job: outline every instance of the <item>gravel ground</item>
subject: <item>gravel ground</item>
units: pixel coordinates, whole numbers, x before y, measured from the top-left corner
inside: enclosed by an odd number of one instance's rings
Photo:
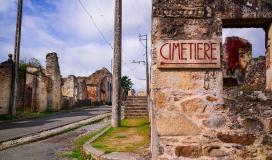
[[[108,125],[110,121],[111,120],[107,119],[96,123],[89,125],[83,127],[66,133],[49,138],[48,139],[32,143],[19,146],[1,151],[0,152],[0,160],[63,160],[67,159],[60,156],[60,153],[72,151],[73,147],[73,141],[80,136],[84,134],[90,133],[101,129]]]

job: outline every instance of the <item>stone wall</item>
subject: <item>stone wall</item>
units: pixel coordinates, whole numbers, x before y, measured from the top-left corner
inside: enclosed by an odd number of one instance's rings
[[[77,77],[78,85],[78,99],[81,100],[86,100],[87,98],[87,88],[86,81],[86,77]]]
[[[222,37],[222,25],[227,26],[265,26],[272,17],[272,4],[267,2],[252,0],[237,1],[235,0],[186,0],[182,1],[176,0],[153,0],[152,44],[152,51],[151,98],[154,103],[152,107],[152,158],[161,160],[172,159],[215,159],[219,158],[226,159],[243,159],[250,158],[261,159],[269,156],[267,145],[260,144],[261,138],[266,137],[267,141],[272,140],[267,137],[266,132],[249,130],[245,128],[232,128],[236,124],[243,121],[236,122],[234,116],[230,116],[230,108],[224,105],[223,92],[223,76],[221,68],[212,68],[203,66],[195,69],[185,67],[181,68],[160,68],[159,59],[160,54],[156,45],[163,41],[167,41],[192,40],[189,42],[200,41],[212,41],[217,43],[221,43]],[[259,153],[255,157],[251,155],[246,155],[253,150]],[[238,106],[228,106],[236,108]]]
[[[48,103],[48,109],[54,111],[58,111],[61,109],[62,103],[61,83],[61,77],[59,65],[58,58],[56,53],[48,53],[46,57],[46,74],[51,80],[50,84],[49,82],[48,93],[48,97],[47,95]]]
[[[43,112],[47,110],[47,90],[50,79],[46,76],[44,74],[41,68],[39,67],[28,66],[26,69],[26,78],[25,82],[24,99],[24,111],[29,112]]]
[[[245,74],[248,70],[249,65],[250,61],[252,58],[252,47],[251,43],[246,40],[239,37],[227,37],[225,41],[224,48],[224,61],[226,61],[227,66],[226,70],[226,74],[223,75],[233,75],[235,71],[236,70],[240,70],[245,76]]]
[[[64,96],[68,99],[69,103],[70,103],[69,106],[62,106],[65,107],[73,107],[78,100],[78,85],[77,78],[75,76],[71,75],[69,76],[67,77],[69,78],[65,78],[63,79],[62,94]]]
[[[98,70],[86,79],[87,91],[87,99],[89,99],[93,101],[91,102],[105,103],[109,103],[111,102],[112,88],[112,74],[105,68],[101,68],[103,69]]]
[[[267,49],[266,56],[266,63],[267,67],[266,74],[266,88],[268,91],[272,91],[272,23],[269,23],[271,24],[267,27],[266,32],[266,41],[267,39],[266,48]]]
[[[9,113],[10,101],[11,89],[12,83],[12,60],[8,61],[7,61],[0,64],[0,99],[0,115],[4,114],[8,114]]]
[[[88,85],[87,88],[87,95],[88,99],[89,99],[93,102],[99,101],[98,100],[98,95],[97,91],[98,93],[97,88],[96,86],[92,86]]]

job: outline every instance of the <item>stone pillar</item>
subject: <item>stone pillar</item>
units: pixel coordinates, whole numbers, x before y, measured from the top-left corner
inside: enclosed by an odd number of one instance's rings
[[[49,78],[50,79],[48,93],[48,98],[47,96],[48,102],[48,108],[49,110],[58,111],[61,109],[61,77],[59,65],[58,58],[56,53],[48,53],[46,57],[46,74]]]
[[[268,27],[266,31],[266,63],[267,67],[266,76],[266,90],[268,91],[272,91],[272,22]]]
[[[7,61],[6,62],[0,63],[0,96],[0,115],[7,114],[9,113],[10,103],[10,99],[12,83],[12,71],[13,65],[12,56],[9,57],[11,58]]]
[[[210,7],[205,5],[203,0],[165,1],[153,0],[152,44],[152,70],[151,99],[155,102],[152,109],[152,141],[153,159],[173,159],[178,157],[193,158],[199,158],[206,155],[202,151],[203,145],[208,145],[213,140],[214,130],[218,129],[225,123],[223,114],[220,110],[223,106],[223,100],[222,96],[223,86],[223,77],[220,65],[220,48],[222,31],[221,26],[221,19],[214,16]],[[203,50],[214,50],[208,52],[216,55],[209,55],[207,58],[209,62],[215,62],[208,64],[202,64],[203,55],[196,56],[187,52],[191,48],[193,54],[198,43],[207,43],[211,44],[209,48],[203,49],[203,46],[198,49],[203,54]],[[214,123],[217,119],[220,123]],[[175,61],[169,61],[174,59],[178,59]],[[192,61],[194,58],[199,60]]]

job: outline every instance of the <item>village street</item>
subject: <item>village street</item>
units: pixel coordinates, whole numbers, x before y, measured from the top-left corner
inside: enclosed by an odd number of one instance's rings
[[[43,118],[39,118],[30,120],[19,121],[9,122],[1,122],[0,125],[0,142],[6,141],[12,139],[13,139],[27,135],[33,134],[39,132],[48,130],[63,126],[69,124],[89,118],[93,117],[100,114],[106,113],[111,111],[111,107],[107,106],[101,106],[99,107],[94,107],[82,109],[78,109],[72,112],[66,112],[60,113],[53,115],[48,116]]]
[[[17,160],[19,156],[20,158],[18,159],[23,160],[40,160],[44,159],[51,160],[69,159],[69,157],[67,156],[63,156],[63,155],[71,153],[71,152],[74,148],[73,143],[75,139],[84,134],[91,133],[92,133],[104,127],[109,124],[108,120],[103,120],[96,123],[91,124],[59,135],[51,137],[47,139],[27,144],[26,144],[0,151],[0,160]],[[92,112],[91,114],[96,114]]]

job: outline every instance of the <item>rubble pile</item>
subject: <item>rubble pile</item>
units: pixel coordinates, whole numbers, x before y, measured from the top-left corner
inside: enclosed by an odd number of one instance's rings
[[[271,150],[272,148],[272,135],[271,137],[272,129],[272,97],[267,93],[260,91],[249,91],[245,92],[240,90],[239,87],[232,87],[224,90],[225,94],[225,110],[227,114],[227,125],[231,132],[225,135],[222,135],[222,138],[227,141],[235,142],[240,145],[235,146],[238,148],[235,154],[240,156],[236,157],[232,157],[235,159],[237,158],[250,159],[264,159],[266,158],[261,156],[265,153],[271,156],[272,154]]]
[[[265,90],[266,80],[266,63],[265,57],[261,57],[263,56],[256,58],[252,59],[249,65],[249,67],[248,71],[245,76],[245,89],[248,90],[255,90],[261,91]]]

